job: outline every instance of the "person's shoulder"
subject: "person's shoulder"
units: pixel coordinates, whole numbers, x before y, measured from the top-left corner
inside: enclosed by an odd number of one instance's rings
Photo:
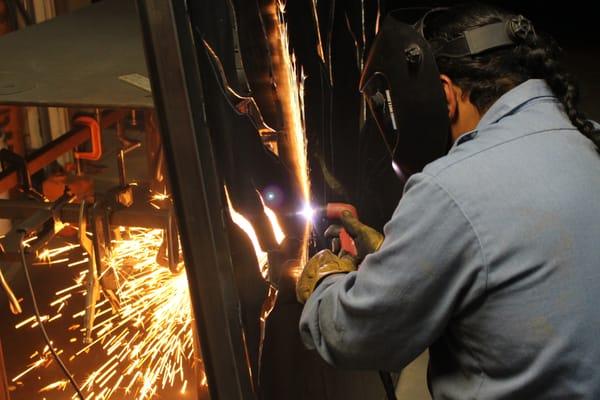
[[[459,172],[463,169],[473,168],[473,163],[478,163],[479,161],[475,156],[484,151],[492,144],[486,139],[489,134],[493,135],[498,132],[489,132],[498,128],[486,128],[473,131],[458,139],[458,141],[450,150],[448,154],[426,165],[423,171],[425,174],[436,178],[436,180],[444,179],[444,175],[451,170]]]
[[[511,157],[515,146],[523,149],[532,145],[530,139],[535,137],[544,138],[543,141],[552,141],[551,136],[546,133],[553,132],[577,131],[555,102],[549,101],[507,116],[492,124],[482,126],[458,139],[447,155],[432,162],[425,167],[424,172],[434,176],[441,176],[449,172],[456,173],[466,168],[472,172],[492,163],[495,159],[505,164]],[[593,120],[594,125],[599,126]],[[537,134],[545,134],[541,137]]]

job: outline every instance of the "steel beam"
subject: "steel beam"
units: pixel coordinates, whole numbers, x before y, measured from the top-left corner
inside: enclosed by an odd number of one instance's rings
[[[246,400],[255,399],[244,341],[240,301],[234,278],[231,252],[226,229],[226,211],[223,201],[223,185],[216,166],[214,150],[206,121],[203,92],[198,61],[185,0],[136,0],[141,19],[142,31],[155,106],[158,115],[179,227],[195,318],[211,400]]]

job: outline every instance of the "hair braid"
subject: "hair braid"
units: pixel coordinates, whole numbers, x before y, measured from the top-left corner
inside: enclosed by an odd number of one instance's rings
[[[532,40],[527,42],[518,50],[531,77],[544,79],[562,104],[565,112],[574,126],[594,143],[600,149],[600,134],[593,125],[578,108],[579,98],[579,89],[572,76],[563,70],[558,60],[560,56],[560,48],[549,38],[545,38],[537,36]]]
[[[529,79],[544,79],[554,94],[561,101],[565,113],[576,128],[600,149],[600,133],[578,108],[579,98],[579,89],[573,78],[560,65],[561,50],[551,38],[538,34],[532,36],[515,46],[491,50],[478,55],[455,58],[440,56],[435,58],[440,72],[447,75],[469,95],[470,100],[481,112],[485,112],[498,98],[511,89]],[[466,31],[475,27],[506,20],[516,16],[497,7],[478,3],[472,3],[453,7],[432,17],[426,31],[426,38],[451,40]]]

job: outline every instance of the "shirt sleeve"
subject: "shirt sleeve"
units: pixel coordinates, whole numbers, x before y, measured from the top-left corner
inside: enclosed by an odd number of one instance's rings
[[[486,279],[485,260],[477,234],[463,211],[444,188],[434,181],[433,177],[418,173],[409,180],[404,195],[391,219],[384,228],[385,240],[379,251],[365,258],[358,271],[344,275],[335,275],[325,278],[305,304],[300,322],[301,337],[307,348],[316,349],[327,362],[339,367],[399,371],[435,341],[443,332],[452,319],[463,311],[485,291]]]

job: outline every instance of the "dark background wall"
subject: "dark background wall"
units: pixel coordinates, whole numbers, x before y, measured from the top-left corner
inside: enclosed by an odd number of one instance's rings
[[[356,204],[365,222],[379,228],[388,220],[401,195],[402,189],[391,173],[390,162],[377,134],[368,128],[369,118],[362,120],[358,82],[361,71],[356,58],[365,57],[374,35],[374,23],[378,3],[384,12],[403,7],[425,6],[447,6],[460,3],[456,1],[360,0],[318,0],[319,25],[326,54],[330,55],[329,64],[324,66],[316,55],[315,30],[311,26],[312,16],[309,11],[310,0],[288,1],[288,17],[292,46],[307,76],[305,83],[306,124],[308,138],[313,194],[317,204],[329,201],[346,201]],[[575,1],[558,5],[547,1],[491,1],[491,3],[524,15],[533,21],[536,30],[547,33],[555,38],[564,51],[564,64],[580,82],[581,94],[581,109],[592,119],[600,121],[600,36],[596,32],[598,19],[587,2]],[[335,190],[325,181],[328,174],[337,178],[343,190]],[[361,7],[363,3],[366,36],[361,37]],[[328,85],[329,71],[334,85]]]
[[[590,2],[583,1],[557,2],[552,2],[540,0],[527,1],[509,0],[491,0],[485,2],[503,7],[508,10],[523,14],[533,22],[536,29],[549,34],[555,38],[564,51],[564,63],[568,70],[574,74],[580,84],[582,108],[591,119],[600,120],[600,36],[599,25],[600,19]],[[417,6],[447,6],[455,4],[464,3],[464,1],[417,1],[387,0],[384,5],[390,9],[398,7]]]

